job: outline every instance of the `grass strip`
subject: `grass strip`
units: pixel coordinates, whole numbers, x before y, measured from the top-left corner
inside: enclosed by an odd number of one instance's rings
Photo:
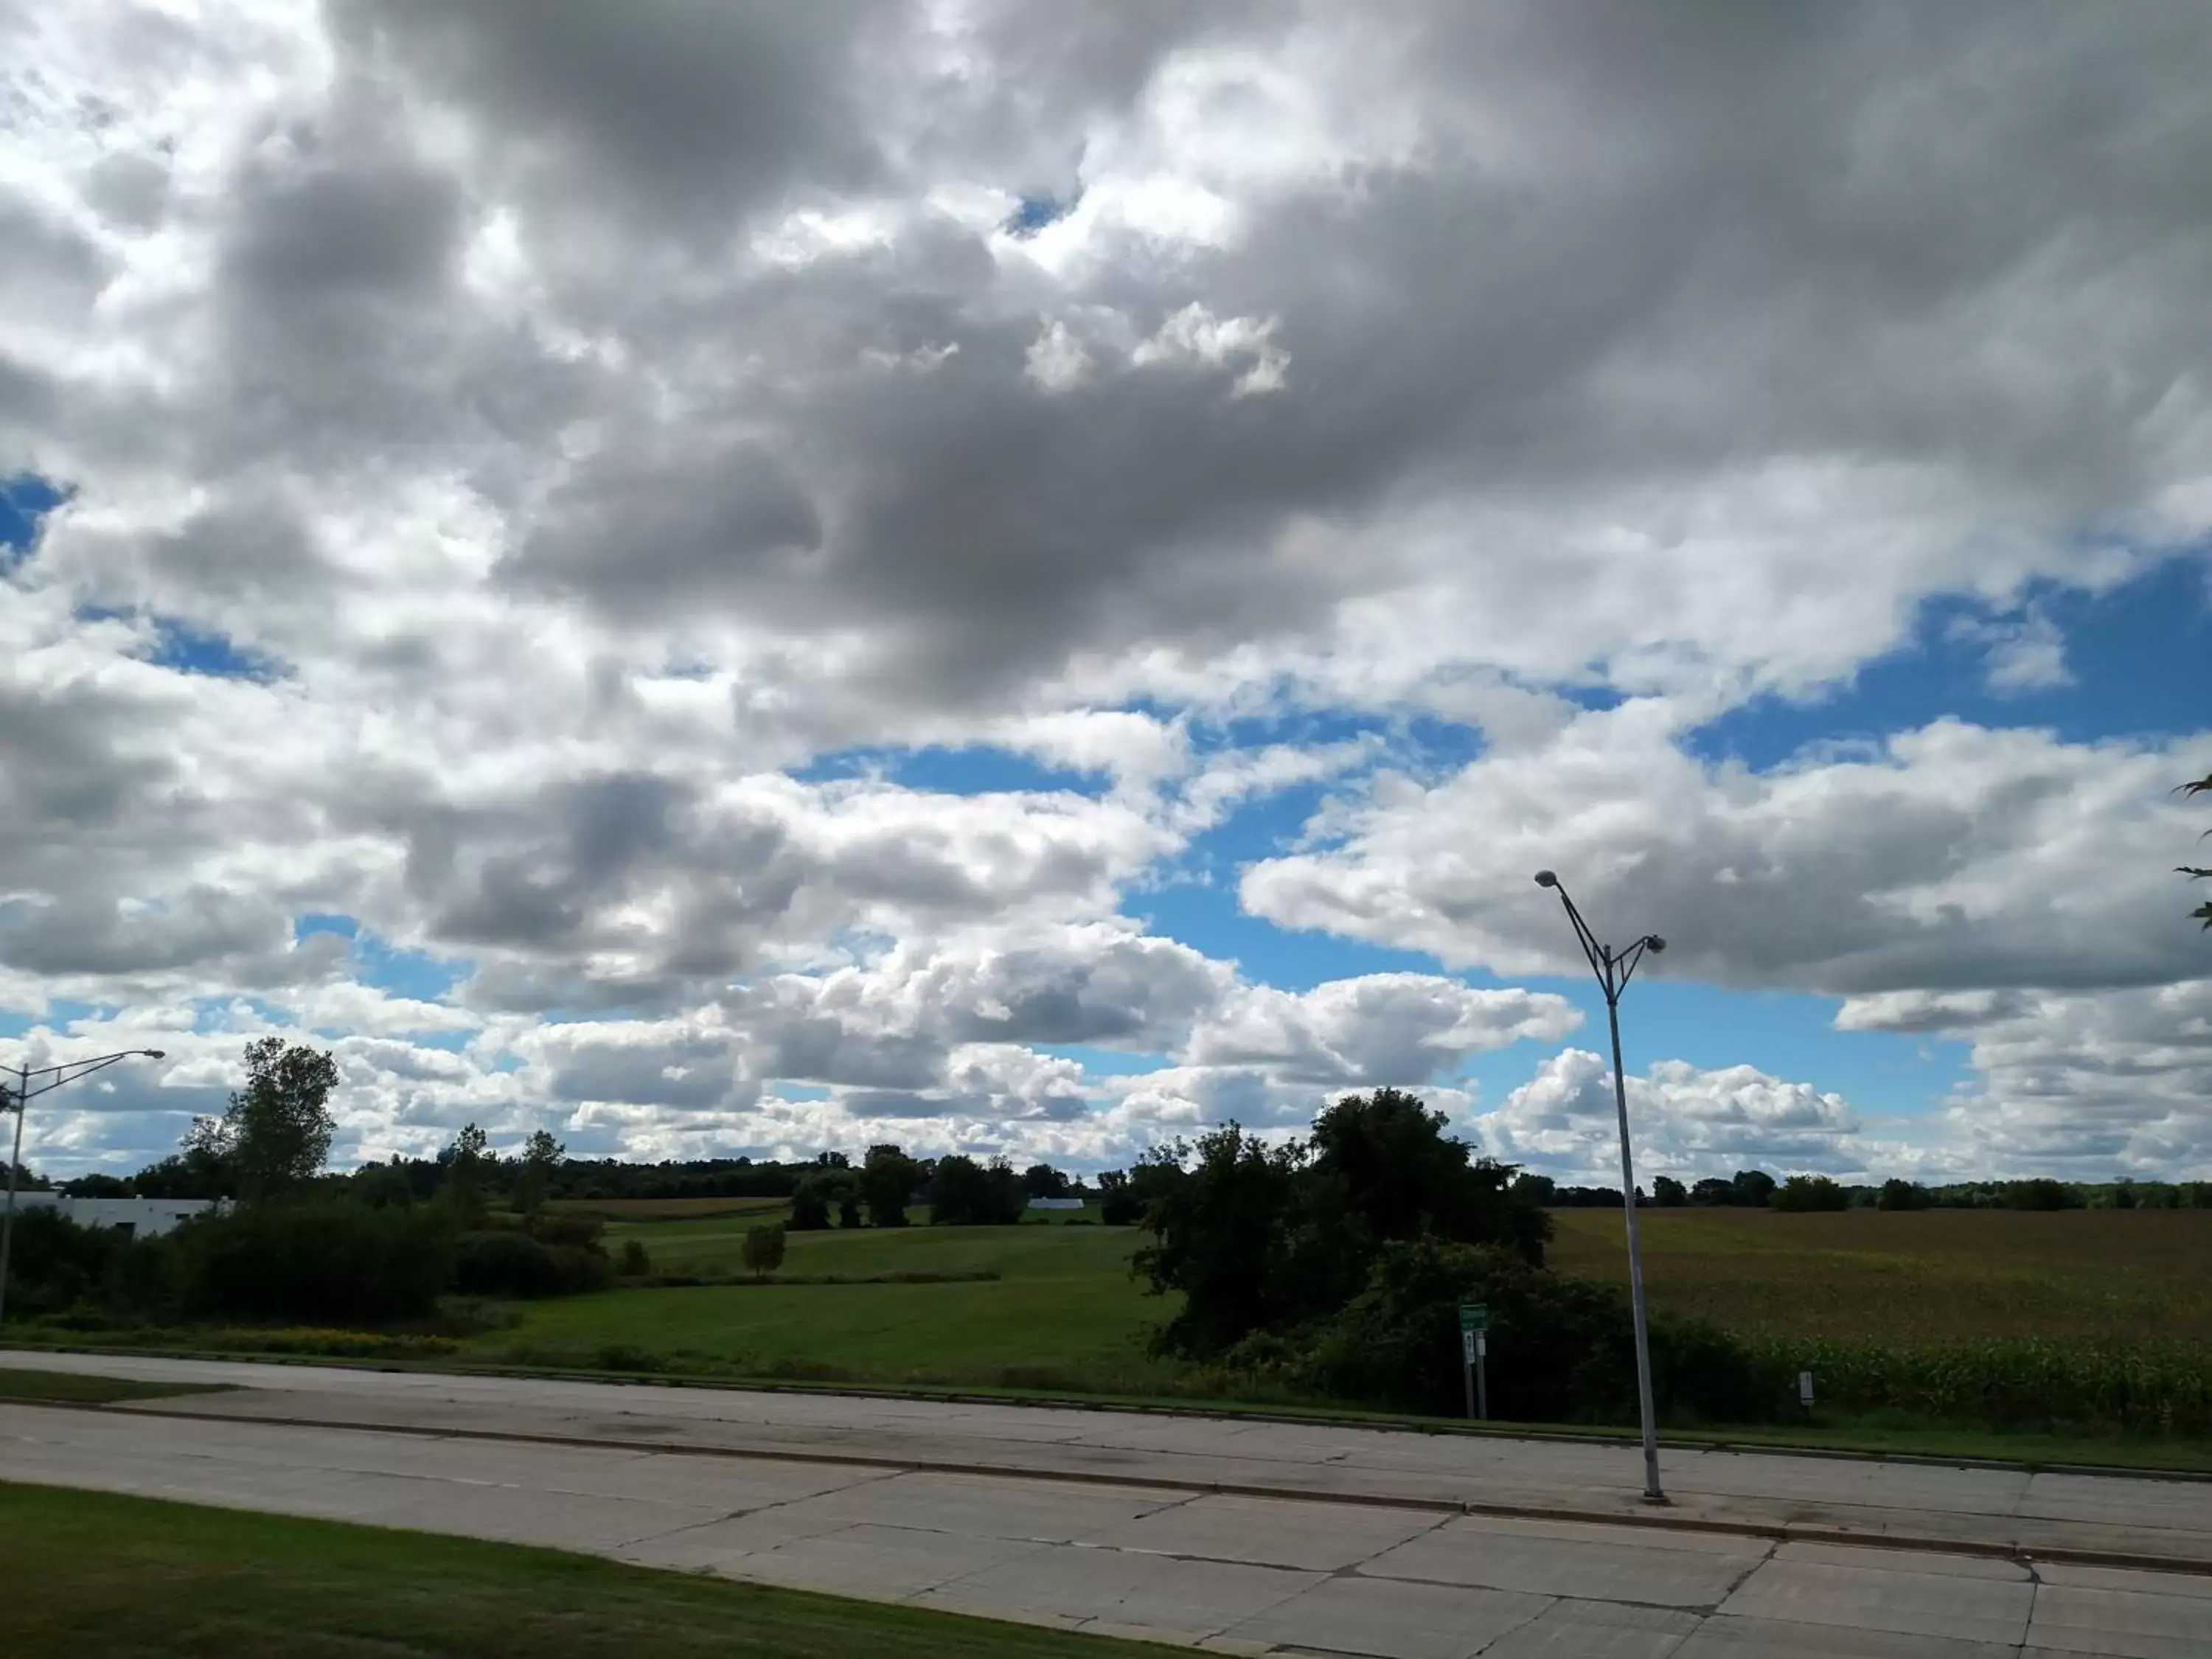
[[[146,1381],[52,1371],[0,1368],[0,1400],[90,1405],[231,1391],[231,1385]]]
[[[9,1597],[6,1650],[27,1655],[263,1659],[263,1656],[485,1656],[502,1659],[1162,1659],[1169,1649],[623,1565],[562,1552],[35,1486],[0,1484],[0,1534],[8,1538],[10,1581],[37,1592]]]

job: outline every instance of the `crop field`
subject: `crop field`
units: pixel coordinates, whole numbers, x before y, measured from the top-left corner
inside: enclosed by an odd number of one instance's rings
[[[2212,1212],[2087,1210],[2053,1212],[1958,1210],[1797,1213],[1726,1208],[1639,1211],[1648,1289],[1654,1308],[1699,1316],[1746,1336],[1874,1341],[1897,1347],[1925,1347],[1991,1339],[2053,1339],[2127,1345],[2158,1341],[2212,1344]],[[1557,1210],[1551,1261],[1561,1273],[1625,1284],[1627,1277],[1622,1216],[1616,1211]]]

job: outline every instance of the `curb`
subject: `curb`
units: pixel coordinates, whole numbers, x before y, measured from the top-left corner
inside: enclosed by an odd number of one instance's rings
[[[1046,1394],[973,1392],[966,1389],[712,1376],[700,1374],[589,1370],[489,1363],[445,1364],[427,1361],[309,1354],[243,1352],[216,1350],[5,1344],[0,1351],[27,1354],[57,1353],[467,1377],[480,1376],[822,1397],[927,1401],[1287,1425],[1634,1449],[1641,1443],[1633,1430],[1479,1425],[1457,1419],[1352,1416],[1237,1407],[1232,1401],[1210,1410],[1201,1402],[1152,1402]],[[2212,1471],[2022,1460],[1914,1451],[1812,1446],[1778,1441],[1679,1438],[1662,1434],[1657,1443],[1665,1450],[1799,1457],[1923,1467],[2212,1485]]]
[[[868,1468],[1011,1480],[1033,1480],[1134,1490],[1161,1491],[1411,1510],[1418,1512],[1649,1528],[1864,1548],[2002,1559],[2028,1565],[2039,1562],[2198,1576],[2212,1573],[2212,1556],[2185,1558],[2063,1547],[2027,1549],[1999,1543],[1646,1512],[1619,1512],[1577,1507],[1334,1492],[1253,1483],[1192,1480],[1095,1470],[1061,1471],[907,1456],[700,1445],[661,1441],[284,1416],[210,1413],[164,1408],[155,1401],[113,1404],[13,1400],[0,1403],[53,1411],[118,1414],[182,1422],[404,1435],[420,1438]]]

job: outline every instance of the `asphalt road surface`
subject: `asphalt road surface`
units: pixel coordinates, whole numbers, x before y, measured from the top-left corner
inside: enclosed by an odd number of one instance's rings
[[[2197,1659],[2212,1653],[2212,1484],[1693,1450],[1667,1455],[1674,1508],[1660,1516],[1638,1504],[1638,1455],[1631,1448],[987,1405],[50,1354],[0,1353],[0,1364],[236,1385],[239,1391],[95,1410],[0,1405],[0,1477],[572,1548],[635,1562],[1245,1652],[1378,1655],[1400,1659],[1788,1655],[1796,1659],[2071,1652]]]

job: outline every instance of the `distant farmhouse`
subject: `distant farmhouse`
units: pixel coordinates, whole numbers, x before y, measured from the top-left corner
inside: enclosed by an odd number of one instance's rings
[[[118,1232],[128,1237],[151,1237],[168,1233],[191,1217],[222,1208],[222,1200],[76,1197],[49,1191],[21,1191],[15,1199],[19,1208],[52,1210],[80,1225]]]
[[[1076,1197],[1032,1197],[1028,1201],[1028,1209],[1031,1211],[1056,1212],[1072,1212],[1083,1210],[1085,1200]]]

